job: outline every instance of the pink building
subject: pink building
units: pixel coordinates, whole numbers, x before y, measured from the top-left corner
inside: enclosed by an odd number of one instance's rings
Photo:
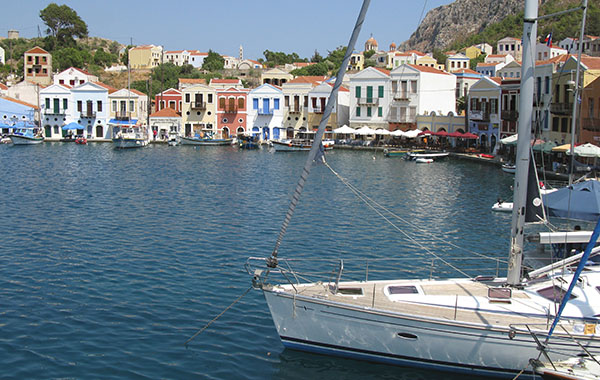
[[[176,89],[171,88],[166,90],[161,93],[156,94],[155,99],[155,111],[159,111],[166,108],[171,108],[181,115],[181,109],[182,95],[181,91]]]
[[[224,138],[242,133],[247,130],[247,98],[249,91],[248,89],[231,87],[227,89],[217,90],[217,111],[216,113],[218,134]]]

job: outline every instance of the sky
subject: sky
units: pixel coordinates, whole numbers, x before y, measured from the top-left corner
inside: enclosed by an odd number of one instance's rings
[[[151,44],[163,46],[165,50],[175,50],[194,49],[206,52],[210,49],[223,55],[238,56],[241,44],[246,59],[264,58],[263,51],[268,50],[289,53],[295,52],[302,58],[310,58],[316,49],[323,57],[336,48],[347,44],[362,4],[361,0],[191,0],[99,0],[71,0],[67,1],[54,1],[60,5],[65,4],[74,9],[88,26],[90,36],[107,38],[125,44],[132,41],[134,45]],[[357,43],[357,49],[362,50],[365,42],[371,35],[377,40],[380,49],[387,49],[392,42],[398,45],[409,38],[429,10],[453,2],[453,0],[372,0]],[[45,37],[45,25],[39,17],[39,11],[45,8],[52,1],[36,0],[4,0],[2,7],[3,19],[0,25],[0,36],[6,37],[9,29],[19,30],[21,38],[38,37],[38,31]]]

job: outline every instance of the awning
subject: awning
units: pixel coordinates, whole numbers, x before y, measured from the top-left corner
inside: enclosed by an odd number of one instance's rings
[[[560,152],[564,153],[570,150],[571,144],[564,144],[562,145],[557,146],[553,148],[552,147],[552,152]]]
[[[109,122],[109,124],[120,125],[133,125],[137,124],[137,119],[128,120],[124,120],[110,119]]]
[[[85,129],[85,127],[75,122],[72,122],[68,124],[63,126],[62,129],[63,130],[72,130]]]
[[[575,154],[576,155],[582,157],[600,157],[600,147],[597,146],[590,143],[586,143],[586,144],[575,146],[574,150]],[[570,154],[571,154],[570,149],[565,153]]]
[[[553,148],[556,147],[556,143],[552,141],[543,142],[543,141],[539,142],[537,142],[541,140],[536,140],[537,143],[534,142],[533,148],[533,151],[537,151],[545,153],[549,153],[552,152]]]
[[[341,127],[333,130],[334,133],[339,134],[353,134],[355,133],[355,129],[350,127],[346,125],[344,125]]]
[[[460,137],[467,139],[478,139],[479,137],[475,134],[468,132],[466,133],[465,133]]]
[[[506,145],[515,145],[517,144],[518,134],[514,134],[500,140],[500,143]]]

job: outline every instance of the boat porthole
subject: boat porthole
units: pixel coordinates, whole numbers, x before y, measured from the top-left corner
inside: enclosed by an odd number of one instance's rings
[[[404,339],[411,340],[416,340],[419,338],[415,335],[410,333],[400,332],[401,333],[397,333],[397,336]]]

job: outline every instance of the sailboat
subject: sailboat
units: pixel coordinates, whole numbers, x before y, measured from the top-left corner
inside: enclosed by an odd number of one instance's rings
[[[345,273],[342,259],[333,275],[320,281],[303,282],[305,277],[293,269],[296,262],[278,257],[278,250],[314,161],[324,156],[321,141],[337,90],[338,79],[334,87],[272,253],[266,258],[250,257],[245,265],[255,288],[262,291],[281,341],[287,348],[393,364],[442,370],[472,375],[530,378],[536,375],[528,359],[538,356],[538,347],[533,338],[545,340],[560,302],[567,291],[566,287],[576,275],[572,268],[581,257],[581,253],[529,273],[523,273],[524,226],[526,214],[532,205],[527,202],[528,175],[534,80],[532,49],[536,43],[538,0],[525,0],[522,74],[517,152],[509,258],[506,277],[482,276],[442,279],[341,280]],[[591,265],[574,288],[554,336],[558,342],[547,354],[552,361],[565,360],[585,352],[600,355],[600,335],[595,333],[595,327],[600,321],[600,268]],[[344,72],[370,1],[365,0],[349,43],[340,71]],[[591,250],[591,256],[600,254],[600,247]],[[539,198],[532,203],[539,208]]]

